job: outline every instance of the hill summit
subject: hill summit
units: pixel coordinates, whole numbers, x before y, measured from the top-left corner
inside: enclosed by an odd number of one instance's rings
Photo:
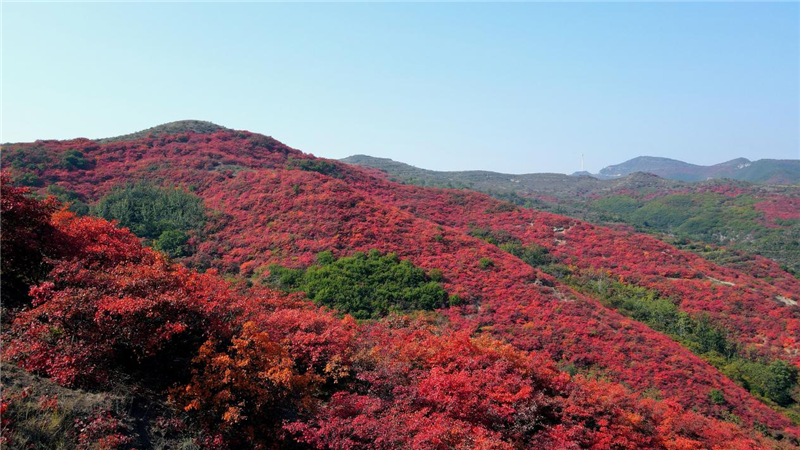
[[[97,142],[104,143],[117,142],[134,140],[151,136],[169,135],[190,132],[203,134],[226,130],[227,128],[208,121],[196,120],[180,120],[159,125],[136,132],[124,135],[113,137],[98,139]]]

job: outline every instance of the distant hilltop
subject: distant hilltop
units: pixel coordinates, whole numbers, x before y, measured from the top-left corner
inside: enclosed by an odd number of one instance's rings
[[[509,174],[486,171],[434,171],[419,168],[386,158],[378,158],[365,155],[354,155],[341,160],[346,163],[379,169],[400,180],[429,186],[473,188],[484,191],[515,191],[524,190],[542,193],[554,192],[559,194],[581,192],[608,187],[619,187],[619,183],[660,183],[652,175],[660,177],[662,184],[671,182],[699,182],[723,178],[754,183],[778,185],[800,185],[800,160],[778,160],[764,159],[756,161],[740,158],[712,166],[700,166],[666,158],[642,156],[623,163],[606,167],[597,174],[592,174],[586,171],[576,172],[571,175],[547,173]],[[610,185],[600,180],[620,182]]]
[[[611,179],[623,177],[636,172],[651,173],[667,179],[692,182],[712,179],[725,178],[767,184],[800,184],[800,160],[787,160],[765,159],[751,161],[745,158],[739,158],[718,164],[709,166],[696,165],[677,160],[667,158],[646,156],[641,156],[619,164],[606,167],[597,174],[592,176],[603,179]]]

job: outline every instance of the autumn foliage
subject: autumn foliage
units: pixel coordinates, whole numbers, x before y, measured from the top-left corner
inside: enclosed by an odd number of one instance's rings
[[[796,443],[797,427],[676,341],[611,309],[528,264],[532,261],[554,261],[583,270],[600,270],[617,280],[679,298],[677,307],[688,314],[702,313],[732,333],[728,336],[757,355],[797,363],[800,316],[788,301],[799,301],[800,283],[773,264],[761,261],[760,277],[716,265],[647,236],[599,227],[561,216],[520,209],[476,193],[399,185],[337,162],[317,160],[266,137],[245,132],[223,131],[206,134],[188,133],[101,144],[86,140],[37,142],[37,148],[52,159],[75,148],[93,164],[69,169],[54,167],[35,170],[44,185],[56,183],[90,204],[129,182],[147,181],[191,187],[210,214],[191,255],[174,260],[144,246],[136,236],[112,223],[63,211],[51,200],[34,200],[22,189],[3,183],[3,291],[8,279],[31,290],[3,334],[5,360],[65,384],[100,390],[119,383],[146,384],[160,394],[204,436],[198,442],[205,447],[236,448],[249,441],[264,447],[302,445],[320,448],[756,448]],[[454,302],[427,314],[404,311],[363,322],[266,285],[271,265],[306,271],[324,251],[339,259],[372,250],[396,257],[437,280]],[[7,247],[21,254],[42,255],[31,268],[5,257]],[[488,242],[476,229],[504,236],[504,242]],[[9,238],[16,235],[37,236],[23,241]]]

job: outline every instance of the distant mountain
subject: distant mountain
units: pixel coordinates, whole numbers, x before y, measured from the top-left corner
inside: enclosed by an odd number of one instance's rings
[[[619,164],[606,167],[597,174],[598,178],[609,179],[623,177],[635,172],[643,172],[655,174],[668,179],[693,182],[721,178],[726,178],[768,184],[800,184],[800,160],[782,160],[766,159],[751,161],[745,158],[739,158],[711,166],[696,165],[668,158],[641,156]]]
[[[435,171],[419,168],[386,158],[379,158],[366,155],[354,155],[340,160],[348,164],[374,168],[387,173],[390,177],[407,183],[425,186],[464,188],[495,194],[512,193],[550,195],[558,197],[569,197],[625,188],[639,188],[644,187],[663,188],[676,187],[676,182],[648,174],[638,173],[634,176],[603,180],[585,172],[569,175],[554,173],[510,174],[486,171]]]
[[[691,182],[668,179],[643,171],[628,173],[603,169],[619,176],[601,178],[584,172],[571,175],[542,173],[518,175],[481,171],[441,172],[423,169],[389,159],[356,154],[341,161],[377,170],[391,180],[428,187],[440,187],[475,190],[512,203],[542,211],[565,215],[604,225],[624,223],[642,231],[660,234],[667,240],[675,238],[726,246],[764,256],[782,264],[795,273],[800,273],[800,220],[796,220],[797,201],[800,197],[800,183],[791,186],[785,176],[782,184],[755,184],[747,181],[722,178]],[[683,174],[686,179],[693,165],[673,160],[643,157],[630,161],[625,170],[647,170],[672,168],[672,175]],[[770,160],[763,160],[752,163],[739,159],[715,166],[719,174],[746,164],[760,171]],[[772,180],[778,180],[777,171],[772,171]],[[721,256],[705,254],[711,258]],[[759,172],[749,172],[752,177]]]

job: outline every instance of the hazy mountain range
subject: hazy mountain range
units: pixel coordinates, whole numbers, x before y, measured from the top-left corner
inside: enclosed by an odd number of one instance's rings
[[[638,172],[653,174],[669,180],[693,182],[722,178],[768,184],[800,184],[800,160],[786,160],[764,159],[753,161],[741,158],[710,166],[702,166],[662,157],[641,156],[619,164],[607,166],[595,174],[587,172],[574,172],[571,177],[590,177],[601,180],[615,180]],[[354,155],[341,160],[348,163],[376,168],[406,178],[411,177],[416,179],[437,180],[453,183],[497,183],[497,189],[506,182],[533,187],[537,190],[549,187],[559,190],[566,186],[578,186],[592,181],[569,178],[565,175],[549,173],[509,174],[485,171],[433,171],[419,168],[386,158],[379,158],[366,155]]]
[[[641,156],[619,164],[607,166],[594,176],[605,179],[617,178],[637,172],[646,172],[670,179],[684,181],[701,181],[712,179],[724,178],[770,184],[800,184],[800,160],[787,160],[763,159],[752,161],[745,158],[738,158],[725,162],[709,166],[696,165],[668,158],[645,156]]]

